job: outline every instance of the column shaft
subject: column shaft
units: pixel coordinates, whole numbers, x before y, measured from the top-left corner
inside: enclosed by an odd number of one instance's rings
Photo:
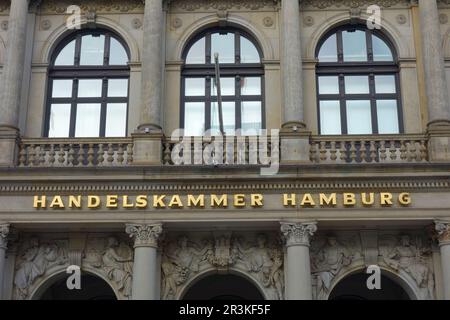
[[[446,80],[444,60],[442,46],[442,42],[437,4],[437,0],[419,0],[420,23],[420,27],[422,31],[422,44],[424,68],[429,115],[429,121],[432,122],[439,120],[449,121],[450,117],[450,111],[448,97],[448,92]]]
[[[163,60],[162,54],[163,34],[163,25],[164,17],[162,4],[162,0],[146,0],[145,5],[143,29],[142,71],[141,102],[141,120],[139,128],[142,129],[148,128],[155,129],[161,129],[161,110],[162,88],[163,76],[162,78]]]
[[[450,223],[446,222],[436,221],[435,224],[435,228],[437,232],[438,236],[440,251],[441,259],[442,273],[444,296],[444,300],[450,300]]]
[[[282,81],[284,93],[284,116],[283,120],[285,124],[292,122],[299,122],[303,123],[304,119],[303,102],[302,60],[300,34],[300,23],[299,0],[281,0],[281,23],[282,27],[281,34],[281,42],[282,48],[281,53]]]
[[[20,101],[23,78],[26,41],[26,31],[28,8],[28,0],[15,0],[11,2],[8,24],[8,35],[2,82],[0,96],[1,94],[0,112],[1,116],[0,121],[0,126],[5,125],[11,127],[17,128],[19,115]]]
[[[0,226],[0,300],[4,300],[4,295],[3,290],[4,286],[5,264],[6,257],[7,241],[7,237],[9,233],[9,224],[3,224],[1,225]]]

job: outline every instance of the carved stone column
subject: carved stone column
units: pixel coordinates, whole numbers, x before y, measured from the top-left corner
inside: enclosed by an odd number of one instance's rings
[[[0,224],[0,300],[3,300],[4,274],[5,276],[5,260],[7,245],[7,239],[9,232],[9,224]]]
[[[438,237],[441,258],[442,272],[443,283],[444,297],[445,300],[450,300],[450,222],[444,221],[435,221],[435,229],[437,233]]]
[[[19,134],[18,124],[22,85],[23,81],[24,66],[26,43],[26,31],[29,0],[16,0],[11,2],[8,24],[8,37],[5,56],[4,66],[0,91],[0,150],[3,150],[0,154],[0,166],[13,166],[17,149],[17,142]]]
[[[160,284],[157,278],[158,271],[160,267],[157,262],[157,253],[158,239],[162,231],[162,224],[126,224],[126,233],[135,238],[134,247],[134,260],[133,269],[132,292],[132,300],[158,300],[157,292],[158,292],[157,288]]]
[[[285,285],[285,296],[287,300],[312,300],[312,288],[310,264],[310,253],[309,253],[310,237],[316,232],[317,227],[315,222],[301,223],[287,223],[281,222],[281,232],[286,242],[287,251]]]
[[[429,115],[428,132],[430,135],[429,148],[431,161],[443,161],[450,160],[450,107],[448,91],[446,80],[444,58],[442,47],[442,36],[440,28],[438,8],[436,0],[419,0],[420,28],[422,32],[422,45],[424,68],[426,93],[428,101],[428,111]]]

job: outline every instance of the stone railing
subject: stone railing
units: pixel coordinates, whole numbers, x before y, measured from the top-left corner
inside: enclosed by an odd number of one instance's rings
[[[19,150],[18,165],[22,167],[60,167],[83,166],[87,167],[92,166],[126,166],[132,163],[133,159],[133,142],[131,138],[70,138],[39,138],[37,139],[22,139]]]
[[[164,165],[174,165],[177,160],[174,160],[174,156],[185,165],[187,164],[200,165],[206,164],[231,165],[267,165],[271,163],[272,156],[279,160],[279,143],[273,144],[270,137],[264,136],[259,137],[255,136],[226,136],[221,142],[214,142],[214,137],[183,137],[183,142],[167,139],[163,141],[163,157],[162,161]]]
[[[360,163],[394,163],[417,162],[428,162],[427,137],[423,135],[375,135],[373,136],[314,136],[311,138],[310,159],[313,163],[333,163],[337,164]]]

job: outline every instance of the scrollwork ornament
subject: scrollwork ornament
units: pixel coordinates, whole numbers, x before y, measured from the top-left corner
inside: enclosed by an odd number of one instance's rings
[[[134,247],[146,246],[157,247],[158,243],[158,239],[162,232],[162,224],[126,224],[126,231],[129,235],[135,239]]]
[[[315,222],[303,223],[286,223],[282,222],[281,225],[281,232],[283,236],[286,241],[286,246],[299,245],[304,245],[309,246],[310,242],[310,237],[312,237],[317,230],[317,226]]]
[[[450,244],[450,223],[448,222],[437,221],[436,223],[435,221],[435,228],[438,238],[439,244]]]

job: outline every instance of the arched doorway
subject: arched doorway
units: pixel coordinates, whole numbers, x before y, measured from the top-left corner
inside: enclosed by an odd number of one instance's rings
[[[366,283],[369,275],[360,272],[348,276],[341,280],[333,289],[329,296],[329,300],[410,300],[410,298],[406,291],[397,283],[385,275],[381,275],[381,290],[369,290]]]
[[[111,287],[102,279],[97,276],[86,274],[81,276],[81,289],[79,290],[74,289],[69,291],[66,284],[67,277],[60,278],[47,287],[38,298],[40,300],[115,300],[117,299],[115,294]]]
[[[198,281],[189,288],[183,297],[184,300],[265,300],[259,289],[248,280],[242,277],[232,274],[223,275],[215,274],[206,277]]]

